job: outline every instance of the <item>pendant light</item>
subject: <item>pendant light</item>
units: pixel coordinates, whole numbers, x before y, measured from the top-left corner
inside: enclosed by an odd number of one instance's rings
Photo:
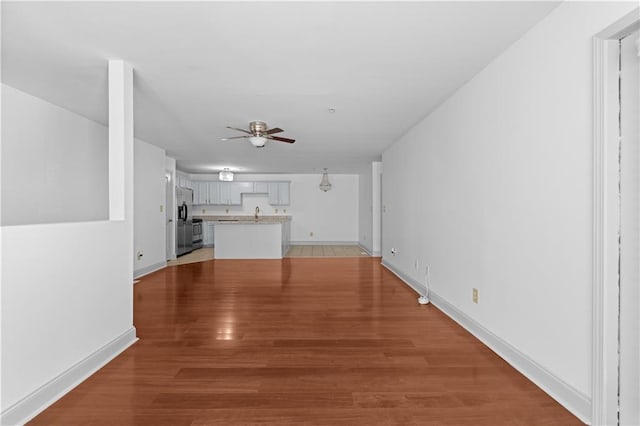
[[[332,186],[329,181],[328,174],[328,169],[324,167],[324,172],[322,176],[321,182],[319,186],[319,187],[322,191],[326,192],[330,190]]]
[[[226,182],[233,181],[234,177],[233,171],[232,173],[229,168],[224,168],[224,170],[219,172],[219,181],[224,181]]]

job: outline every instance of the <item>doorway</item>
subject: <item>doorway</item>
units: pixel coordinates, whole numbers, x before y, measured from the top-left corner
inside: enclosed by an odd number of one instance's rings
[[[619,93],[620,103],[619,126],[620,148],[619,164],[620,200],[620,229],[619,320],[619,425],[640,425],[640,288],[640,164],[640,151],[639,147],[640,135],[640,114],[639,110],[640,96],[639,82],[640,78],[639,66],[640,54],[638,47],[640,31],[636,31],[619,40]]]
[[[593,327],[592,425],[640,425],[640,317],[637,313],[640,309],[640,163],[639,130],[640,114],[638,110],[640,99],[637,40],[640,26],[638,8],[594,37],[594,211]]]
[[[175,249],[174,212],[174,187],[171,170],[167,170],[165,174],[165,200],[166,198],[165,207],[165,218],[166,250],[166,259],[170,260],[175,258]]]

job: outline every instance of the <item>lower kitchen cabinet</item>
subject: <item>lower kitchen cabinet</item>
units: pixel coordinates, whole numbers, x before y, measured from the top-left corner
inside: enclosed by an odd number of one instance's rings
[[[213,247],[215,239],[214,237],[215,233],[215,222],[211,221],[203,221],[203,247]]]

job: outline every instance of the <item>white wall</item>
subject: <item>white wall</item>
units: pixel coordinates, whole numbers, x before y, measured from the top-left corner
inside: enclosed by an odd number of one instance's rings
[[[592,187],[592,100],[591,37],[634,8],[635,4],[564,2],[549,15],[383,154],[384,222],[383,237],[384,261],[416,281],[423,282],[425,264],[431,264],[432,291],[585,397],[591,395]],[[473,305],[471,295],[474,287],[479,289],[479,303]],[[399,251],[395,257],[389,253],[393,246]],[[413,268],[417,258],[420,268]]]
[[[133,249],[134,261],[134,276],[136,277],[160,268],[166,265],[165,207],[165,184],[166,156],[164,150],[141,140],[135,138],[134,147],[134,245]],[[137,252],[142,252],[143,256],[138,259]]]
[[[2,139],[9,142],[3,145],[2,166],[3,196],[2,225],[9,225],[104,220],[108,219],[108,139],[106,127],[47,102],[3,84],[2,89]]]
[[[201,215],[204,208],[206,214],[227,214],[254,214],[255,207],[259,205],[262,215],[292,215],[291,242],[321,243],[325,242],[358,243],[358,175],[328,175],[333,188],[326,193],[318,189],[322,174],[236,174],[235,178],[239,181],[290,181],[290,206],[270,206],[266,196],[243,196],[243,205],[239,207],[200,206],[194,209],[194,215]],[[191,174],[190,178],[195,181],[200,180],[217,180],[217,175]]]
[[[65,374],[72,370],[81,375],[88,372],[83,368],[99,366],[81,363],[125,336],[129,345],[135,338],[132,314],[132,275],[133,207],[132,203],[133,181],[133,129],[131,119],[125,126],[120,119],[119,132],[109,134],[109,153],[116,153],[108,166],[113,197],[109,207],[121,207],[123,219],[73,223],[57,223],[11,226],[2,226],[2,288],[2,346],[1,408],[3,424],[15,424],[46,406],[66,391],[71,376]],[[9,134],[1,139],[3,154],[14,152],[12,147],[16,144],[33,143],[33,149],[40,149],[45,137],[47,144],[65,146],[67,135],[88,128],[82,120],[77,120],[80,130],[74,127],[67,132],[43,134],[27,140]],[[51,108],[50,115],[44,112],[36,118],[30,116],[30,125],[37,128],[45,127],[60,114]],[[120,106],[110,106],[110,120],[123,116],[123,111],[132,111],[131,105],[125,108],[121,99]],[[126,80],[120,79],[120,89],[132,98],[132,72]],[[100,168],[87,171],[87,180],[98,179],[93,175],[104,173]],[[76,157],[68,156],[60,165],[72,167]],[[4,185],[21,185],[19,182],[2,180]],[[9,108],[4,104],[2,122],[6,123],[5,114]],[[61,384],[61,390],[51,386],[55,382]],[[68,182],[53,182],[54,187]]]
[[[382,166],[382,162],[373,162],[372,166],[372,237],[373,241],[372,246],[372,255],[379,256],[381,255],[382,223],[381,224],[382,216],[382,180],[381,182],[383,168]]]
[[[359,244],[371,254],[373,251],[373,215],[372,170],[373,168],[371,164],[359,175]]]

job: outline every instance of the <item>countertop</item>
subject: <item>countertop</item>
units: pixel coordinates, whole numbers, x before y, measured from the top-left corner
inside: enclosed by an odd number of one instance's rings
[[[257,221],[255,216],[243,215],[238,216],[226,215],[194,215],[193,218],[200,218],[204,221],[214,222],[224,224],[248,224],[263,223],[267,224],[272,223],[283,223],[291,221],[291,216],[263,216],[259,215]]]

